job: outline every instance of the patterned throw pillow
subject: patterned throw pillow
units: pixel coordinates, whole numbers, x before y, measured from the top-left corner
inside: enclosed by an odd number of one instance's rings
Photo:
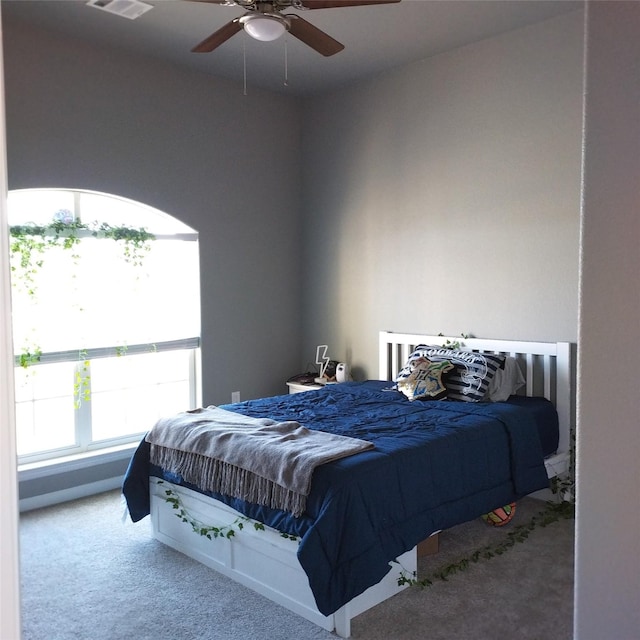
[[[419,359],[427,358],[431,363],[447,361],[454,366],[446,381],[447,395],[448,399],[470,402],[481,402],[496,371],[503,366],[505,356],[492,354],[484,354],[446,347],[430,345],[418,345],[410,356],[397,378],[398,382],[409,377]]]
[[[413,364],[412,372],[407,377],[398,381],[397,387],[411,402],[418,399],[433,400],[439,400],[447,397],[447,389],[443,381],[443,376],[455,367],[449,362],[445,361],[432,362],[425,358],[417,358]]]

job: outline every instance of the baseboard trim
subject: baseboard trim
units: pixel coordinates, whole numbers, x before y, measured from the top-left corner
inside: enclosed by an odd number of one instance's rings
[[[120,488],[122,485],[123,479],[122,475],[117,477],[108,478],[98,481],[72,487],[62,490],[25,498],[19,500],[19,512],[24,512],[90,496]]]

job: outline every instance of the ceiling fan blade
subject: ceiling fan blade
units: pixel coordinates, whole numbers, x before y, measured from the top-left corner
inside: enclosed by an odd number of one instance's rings
[[[193,48],[191,51],[197,53],[207,53],[212,51],[225,42],[234,35],[244,28],[237,17],[212,34]]]
[[[290,27],[289,32],[295,37],[324,56],[330,56],[336,54],[344,49],[344,45],[310,23],[297,15],[286,15],[290,22]]]
[[[300,0],[299,4],[308,9],[334,8],[341,7],[396,3],[402,0]],[[231,5],[235,4],[234,0],[188,0],[193,2],[197,2],[217,4],[226,4]],[[241,1],[237,4],[240,6],[246,6],[249,0]],[[275,4],[279,4],[287,6],[289,3],[281,1],[280,4],[276,0]]]
[[[381,4],[399,3],[402,0],[301,0],[300,4],[307,9],[339,8],[341,7],[356,6],[361,6]]]

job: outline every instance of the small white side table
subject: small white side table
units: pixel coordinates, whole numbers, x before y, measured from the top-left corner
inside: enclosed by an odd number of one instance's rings
[[[286,382],[289,389],[289,394],[301,393],[306,391],[313,390],[321,389],[324,385],[311,383],[309,384],[304,384],[293,382]]]

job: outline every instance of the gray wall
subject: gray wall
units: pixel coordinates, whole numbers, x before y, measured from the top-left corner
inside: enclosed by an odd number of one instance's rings
[[[377,332],[381,329],[424,333],[473,334],[477,337],[576,341],[581,167],[582,50],[582,12],[577,12],[428,59],[343,91],[316,98],[306,106],[303,146],[305,174],[304,208],[306,257],[304,351],[312,355],[317,344],[327,342],[335,359],[350,358],[359,376],[377,376]]]
[[[578,229],[581,122],[580,73],[582,49],[580,17],[568,16],[475,45],[321,99],[304,123],[304,161],[321,163],[304,177],[304,206],[308,291],[304,349],[295,355],[299,367],[319,341],[329,341],[336,356],[348,353],[368,371],[375,361],[375,333],[380,329],[459,332],[468,330],[482,336],[576,340],[579,326],[578,493],[576,596],[576,639],[630,639],[639,627],[637,471],[640,449],[635,382],[638,325],[640,321],[637,177],[640,171],[639,73],[640,3],[592,3],[588,23],[585,176],[582,237]],[[168,134],[179,149],[181,137],[167,127],[171,110],[164,111],[167,123],[158,126],[157,103],[164,104],[162,75],[170,76],[169,84],[219,102],[232,123],[239,112],[234,86],[184,75],[140,61],[126,61],[125,79],[133,65],[138,82],[154,76],[154,104],[147,104],[160,142],[148,141],[163,160],[142,154],[137,163],[125,156],[131,145],[116,129],[99,135],[88,126],[91,114],[78,113],[91,85],[83,57],[72,56],[72,48],[103,70],[107,64],[96,51],[44,37],[42,53],[34,53],[36,34],[5,24],[10,177],[15,188],[82,174],[89,186],[137,197],[177,215],[185,206],[194,227],[211,215],[221,226],[219,233],[242,239],[242,224],[218,216],[217,203],[250,198],[255,213],[261,197],[237,189],[226,191],[216,171],[205,176],[187,153],[177,162],[159,146]],[[98,141],[110,151],[104,163],[81,151],[81,161],[107,173],[102,177],[78,162],[65,168],[74,145],[63,140],[64,156],[49,140],[46,112],[82,147],[84,134],[92,151],[102,153]],[[218,131],[207,119],[190,124],[183,109],[204,116],[191,99],[174,95],[169,103],[181,107],[172,113],[198,150],[200,130],[214,138],[242,134]],[[214,324],[214,298],[204,309],[206,330],[212,342],[221,330],[227,340],[234,325]],[[488,276],[478,277],[477,254],[455,253],[462,244],[488,252]],[[66,117],[44,99],[61,81],[65,87]],[[275,97],[259,95],[250,101],[276,105],[295,122],[297,109]],[[111,112],[97,98],[102,78],[94,80],[96,122],[113,122]],[[424,257],[416,238],[440,259],[412,270],[408,255]],[[236,186],[240,180],[216,155],[199,152]],[[205,244],[233,260],[222,238],[211,230]],[[80,83],[79,88],[60,77],[38,88],[31,83],[63,70]],[[261,345],[268,326],[258,318],[248,330]],[[279,340],[297,332],[295,319],[277,334]],[[581,242],[580,317],[578,321],[578,248]],[[103,96],[106,102],[119,83],[112,77]],[[603,363],[612,361],[616,376],[602,375]],[[213,199],[207,197],[207,180],[219,185]],[[210,389],[216,386],[212,370],[205,371]],[[293,242],[280,250],[298,256]],[[220,341],[225,359],[232,360],[224,340]],[[322,131],[312,123],[318,117],[328,127]],[[247,297],[262,300],[258,286]],[[128,119],[123,105],[116,120]],[[87,125],[77,133],[75,118]],[[276,215],[267,198],[267,215]],[[136,95],[143,103],[148,88]],[[360,110],[350,117],[344,108]]]
[[[580,288],[578,426],[576,582],[575,637],[581,640],[626,640],[640,637],[640,519],[638,492],[640,485],[640,416],[637,379],[640,319],[640,288],[637,281],[640,270],[640,44],[640,2],[595,3],[589,6],[587,26],[587,64],[585,110],[585,161]]]
[[[240,390],[243,399],[286,392],[284,382],[298,367],[301,328],[299,318],[301,276],[298,268],[301,251],[299,168],[301,122],[296,101],[254,89],[244,97],[242,86],[56,35],[4,18],[9,188],[54,187],[90,189],[131,198],[163,210],[195,228],[200,233],[203,366],[203,399],[205,404],[231,402],[231,391]]]
[[[4,24],[9,188],[72,186],[117,194],[155,206],[196,228],[200,232],[204,404],[228,402],[235,389],[245,398],[283,393],[285,379],[314,359],[316,344],[328,342],[332,357],[351,360],[358,378],[376,375],[377,331],[384,329],[526,339],[577,340],[578,223],[580,202],[581,14],[572,14],[417,63],[358,86],[303,102],[252,89],[245,97],[240,85],[62,37],[6,18]],[[40,477],[20,482],[21,498],[33,498],[51,489],[51,483]],[[107,479],[114,464],[94,465],[85,485]],[[72,489],[81,476],[75,472],[56,477],[56,490]]]
[[[360,376],[375,375],[377,331],[384,329],[526,339],[576,340],[580,188],[582,32],[581,12],[522,29],[405,67],[366,83],[299,104],[288,98],[254,90],[244,97],[239,85],[95,47],[5,20],[9,187],[68,186],[115,193],[156,206],[198,229],[201,240],[204,403],[228,402],[233,389],[245,398],[282,392],[284,379],[314,359],[316,344],[328,342],[332,357],[350,360]]]

